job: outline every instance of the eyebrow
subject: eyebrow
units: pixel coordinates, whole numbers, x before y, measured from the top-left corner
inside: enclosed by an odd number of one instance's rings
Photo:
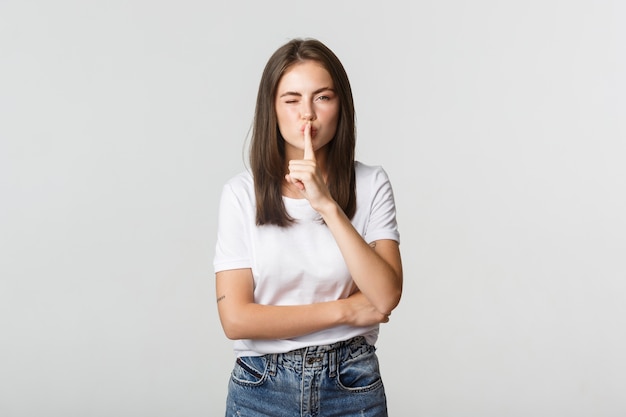
[[[287,91],[279,96],[279,98],[281,98],[287,96],[302,96],[302,94],[298,92],[292,91]],[[320,93],[324,91],[330,91],[334,92],[336,91],[332,88],[328,87],[323,87],[318,89],[313,92],[313,95]]]

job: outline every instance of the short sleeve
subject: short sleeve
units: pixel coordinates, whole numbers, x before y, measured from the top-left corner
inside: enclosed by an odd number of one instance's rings
[[[236,194],[231,184],[227,183],[223,188],[220,200],[218,217],[216,250],[213,264],[215,273],[225,270],[247,268],[251,267],[249,217],[249,209],[245,203]]]
[[[394,195],[391,183],[387,174],[382,167],[378,167],[371,179],[370,188],[372,193],[371,200],[369,220],[364,237],[368,243],[378,240],[388,239],[400,242],[400,237],[396,217],[396,209]]]

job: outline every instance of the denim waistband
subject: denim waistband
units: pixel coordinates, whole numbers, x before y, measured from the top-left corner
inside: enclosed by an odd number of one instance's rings
[[[347,340],[327,345],[312,346],[283,353],[266,355],[270,358],[269,368],[270,374],[275,374],[277,366],[298,370],[305,368],[315,368],[319,369],[327,367],[331,377],[335,375],[337,371],[337,364],[368,351],[376,349],[368,344],[363,336],[358,336]]]

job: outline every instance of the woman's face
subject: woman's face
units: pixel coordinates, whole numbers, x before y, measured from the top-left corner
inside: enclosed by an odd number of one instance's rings
[[[285,152],[287,160],[294,159],[302,159],[304,144],[304,128],[307,122],[311,120],[311,134],[313,147],[318,157],[325,152],[325,146],[334,138],[337,127],[339,110],[339,99],[336,94],[331,76],[325,68],[315,61],[306,61],[292,65],[284,74],[278,84],[275,105],[279,129],[282,136],[285,140]]]

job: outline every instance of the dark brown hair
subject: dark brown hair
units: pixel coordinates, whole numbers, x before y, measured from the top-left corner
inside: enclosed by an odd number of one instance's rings
[[[275,106],[275,100],[278,84],[282,76],[292,65],[306,61],[315,61],[324,67],[330,74],[340,103],[337,128],[335,136],[328,144],[327,167],[327,185],[332,196],[348,217],[352,218],[356,210],[356,190],[354,166],[354,159],[356,138],[354,105],[351,87],[345,70],[339,59],[327,46],[315,39],[293,39],[275,51],[266,64],[260,81],[256,104],[250,148],[250,163],[254,181],[256,200],[256,225],[272,224],[284,227],[289,226],[293,221],[286,211],[282,197],[282,183],[285,173],[285,161],[284,140],[279,131]]]

